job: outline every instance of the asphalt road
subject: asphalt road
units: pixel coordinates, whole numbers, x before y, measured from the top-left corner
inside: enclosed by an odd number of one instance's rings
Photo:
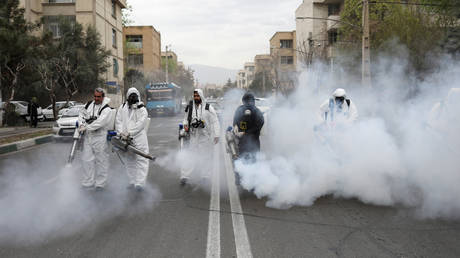
[[[223,153],[222,145],[216,145],[219,154],[212,159],[214,175],[201,187],[180,187],[178,181],[179,173],[171,157],[178,147],[177,128],[180,117],[152,118],[148,136],[151,152],[160,158],[157,162],[150,162],[149,187],[139,195],[126,189],[127,180],[120,162],[115,154],[111,154],[110,180],[107,189],[103,192],[85,191],[78,188],[78,178],[81,167],[76,160],[72,168],[64,168],[70,146],[70,142],[60,142],[43,145],[21,152],[0,156],[0,257],[236,257],[451,257],[460,257],[460,223],[456,221],[416,219],[410,210],[401,208],[366,205],[356,200],[335,199],[328,196],[319,198],[312,207],[294,207],[287,210],[279,210],[266,207],[265,201],[245,192],[240,197],[233,181],[230,161]]]

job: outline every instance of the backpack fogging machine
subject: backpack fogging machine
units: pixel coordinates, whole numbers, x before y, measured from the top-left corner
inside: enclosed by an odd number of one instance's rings
[[[238,140],[236,136],[233,132],[233,128],[230,126],[229,126],[226,131],[225,138],[226,138],[227,146],[227,152],[231,154],[233,160],[237,159],[238,157],[238,153],[237,142]]]
[[[180,144],[180,149],[182,150],[184,148],[184,144],[186,144],[186,140],[187,142],[190,138],[190,136],[189,134],[185,129],[183,125],[184,124],[179,124],[179,128],[178,137]]]
[[[71,164],[75,156],[75,154],[76,150],[81,148],[82,146],[81,140],[83,136],[83,133],[80,133],[78,129],[79,125],[77,120],[76,125],[76,127],[73,136],[73,142],[69,156],[68,160],[68,164]]]
[[[118,135],[116,131],[108,131],[107,138],[115,148],[124,152],[130,152],[148,159],[153,161],[157,158],[147,153],[146,153],[134,147],[132,142],[132,138],[126,139],[122,139],[122,137]]]

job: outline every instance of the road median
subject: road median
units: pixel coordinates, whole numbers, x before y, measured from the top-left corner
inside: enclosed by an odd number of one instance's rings
[[[31,147],[37,145],[47,143],[53,141],[52,129],[45,129],[38,131],[25,133],[12,135],[7,137],[0,138],[0,154],[3,154],[20,150]]]

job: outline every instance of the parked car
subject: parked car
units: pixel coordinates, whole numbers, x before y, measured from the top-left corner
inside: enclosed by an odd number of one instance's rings
[[[15,111],[28,122],[29,120],[30,122],[30,117],[28,114],[28,107],[29,103],[26,101],[10,101],[10,103],[15,105]],[[43,121],[45,120],[42,108],[40,107],[37,108],[38,119],[39,121]],[[4,108],[5,102],[1,102],[0,105],[0,109],[4,110]]]
[[[56,121],[53,126],[53,130],[54,136],[58,138],[61,137],[72,137],[74,132],[76,128],[76,125],[80,111],[85,106],[83,105],[79,105],[71,107],[62,114],[62,117],[57,120]]]
[[[85,106],[85,104],[79,102],[75,102],[72,104],[74,104],[73,106],[65,107],[61,108],[58,112],[58,119],[61,118],[64,113],[68,111],[66,110],[68,110],[73,107],[80,106]]]
[[[59,111],[64,108],[67,108],[75,106],[78,103],[75,101],[69,101],[67,104],[67,101],[60,101],[56,102],[56,109]],[[45,119],[48,120],[54,120],[53,110],[52,108],[52,104],[50,104],[47,108],[43,110],[43,114]]]

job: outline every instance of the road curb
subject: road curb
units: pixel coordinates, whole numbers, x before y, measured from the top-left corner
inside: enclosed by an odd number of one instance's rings
[[[4,144],[5,145],[0,145],[0,155],[21,150],[27,148],[37,145],[52,142],[53,140],[53,135],[51,134],[47,134],[49,135],[45,135],[32,138],[12,143]]]

